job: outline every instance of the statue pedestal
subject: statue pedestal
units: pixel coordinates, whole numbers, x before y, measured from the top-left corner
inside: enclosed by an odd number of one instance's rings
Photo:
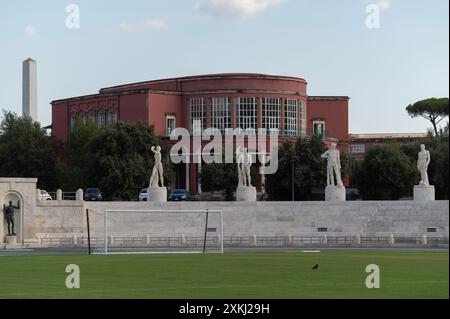
[[[167,202],[167,187],[153,188],[149,187],[147,193],[148,191],[148,196],[147,201],[150,202]]]
[[[1,245],[0,248],[7,249],[17,249],[21,248],[21,246],[17,244],[17,237],[15,236],[6,236],[5,239],[5,244]]]
[[[418,185],[414,187],[414,200],[417,201],[434,201],[435,199],[435,190],[434,186]]]
[[[336,202],[345,202],[346,200],[346,188],[343,186],[327,186],[325,192],[325,201]]]
[[[239,186],[236,191],[236,201],[252,202],[256,202],[257,200],[257,192],[255,187],[251,186]]]

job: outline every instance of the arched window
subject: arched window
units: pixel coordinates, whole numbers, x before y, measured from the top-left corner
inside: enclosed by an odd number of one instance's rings
[[[106,113],[103,111],[99,111],[101,112],[97,112],[97,125],[100,127],[104,126],[105,124],[106,126]]]

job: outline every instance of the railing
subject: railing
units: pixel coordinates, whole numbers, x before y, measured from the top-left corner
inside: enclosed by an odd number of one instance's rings
[[[449,243],[449,237],[430,237],[426,238],[413,236],[407,237],[365,236],[362,237],[356,236],[253,236],[226,236],[223,241],[224,247],[272,247],[276,248],[309,246],[314,245],[318,247],[366,247],[367,244],[373,247],[392,247],[406,245],[414,247],[432,248],[433,247],[448,247]],[[109,247],[124,248],[161,248],[184,247],[200,247],[204,245],[204,236],[191,237],[181,236],[154,237],[150,236],[124,237],[117,237],[111,236],[107,239]],[[74,237],[64,237],[42,238],[40,240],[41,247],[56,248],[83,247],[88,247],[88,241],[86,236]],[[220,245],[220,238],[217,236],[211,236],[206,238],[206,244],[208,247]],[[91,247],[104,247],[104,242],[103,237],[91,237]]]
[[[321,244],[322,242],[322,237],[316,236],[296,236],[292,237],[292,243],[295,247],[295,245],[314,244]]]
[[[327,239],[327,243],[330,244],[339,244],[337,245],[346,244],[354,244],[358,241],[356,241],[356,237],[350,236],[337,236],[335,237],[328,237]]]
[[[224,245],[229,246],[250,246],[252,243],[252,237],[250,236],[243,236],[245,237],[239,236],[225,236],[224,239]]]
[[[76,192],[63,192],[62,195],[62,200],[70,201],[74,200],[72,201],[76,200]],[[57,192],[49,192],[47,193],[51,196],[52,200],[57,200]]]
[[[422,240],[422,238],[420,237],[395,237],[394,240],[396,244],[421,244]]]
[[[256,242],[258,246],[287,246],[288,244],[288,238],[285,236],[259,236],[261,237],[257,237],[257,241]]]
[[[361,244],[389,244],[390,240],[390,238],[388,237],[361,237]]]

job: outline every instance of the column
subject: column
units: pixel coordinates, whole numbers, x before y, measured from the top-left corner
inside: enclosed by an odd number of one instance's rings
[[[205,99],[205,108],[206,118],[206,128],[211,128],[212,126],[211,116],[212,112],[212,99],[208,97],[208,98]]]
[[[258,119],[257,123],[258,127],[256,128],[263,128],[263,99],[264,98],[260,97],[258,99]]]
[[[285,103],[286,99],[284,98],[280,98],[280,135],[284,136],[285,134]]]
[[[238,128],[237,127],[237,98],[235,97],[231,97],[231,127],[234,129]]]

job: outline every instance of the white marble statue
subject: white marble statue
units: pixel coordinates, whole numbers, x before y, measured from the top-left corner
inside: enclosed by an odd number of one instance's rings
[[[340,152],[336,148],[338,144],[332,143],[329,148],[321,157],[327,159],[327,186],[335,186],[335,177],[338,187],[343,187],[343,184],[341,176],[341,169]]]
[[[247,148],[244,148],[242,152],[238,151],[238,156],[237,160],[238,168],[238,172],[239,186],[242,187],[242,186],[247,187],[252,187],[251,174],[251,167],[253,163],[252,156],[248,153]]]
[[[158,146],[157,147],[153,146],[151,149],[154,154],[154,157],[155,161],[152,173],[150,180],[150,188],[160,188],[164,187],[164,183],[163,168],[161,158],[161,148],[162,147]]]
[[[421,146],[421,150],[418,154],[418,158],[417,167],[421,175],[421,178],[420,185],[429,186],[430,186],[428,175],[428,167],[430,163],[431,159],[430,153],[427,149],[426,151],[426,147],[423,143]]]

